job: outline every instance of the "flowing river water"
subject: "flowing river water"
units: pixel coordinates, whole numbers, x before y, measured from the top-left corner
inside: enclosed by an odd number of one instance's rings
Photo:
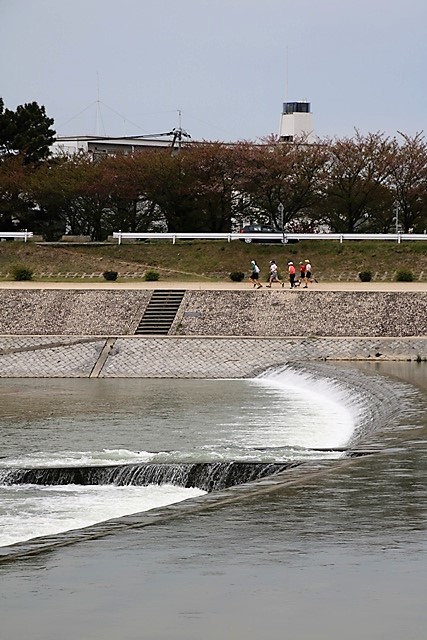
[[[265,639],[283,637],[303,639],[342,638],[423,638],[427,619],[424,602],[427,583],[426,531],[427,363],[361,363],[357,365],[309,365],[269,371],[254,380],[1,380],[0,535],[4,561],[0,564],[1,640],[30,636],[32,640],[75,639],[198,638]],[[154,464],[227,464],[234,460],[251,464],[300,464],[298,482],[275,485],[274,490],[240,492],[238,500],[211,502],[210,509],[202,509],[207,491],[173,484],[139,486],[14,483],[14,473],[21,469],[52,469]],[[187,509],[174,511],[142,528],[136,526],[140,513],[184,501]],[[346,458],[346,448],[372,453],[354,460]],[[77,543],[56,548],[55,541],[71,541],[79,528]],[[127,528],[125,515],[139,513]],[[13,554],[25,544],[31,553]]]

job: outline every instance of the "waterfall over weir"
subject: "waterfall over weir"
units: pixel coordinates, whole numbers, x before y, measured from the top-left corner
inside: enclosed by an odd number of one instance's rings
[[[145,522],[144,512],[151,511],[150,521],[170,505],[199,498],[206,492],[205,505],[221,503],[225,491],[228,500],[294,482],[307,475],[335,467],[334,461],[372,454],[378,449],[376,432],[395,424],[408,391],[375,376],[367,376],[342,365],[336,373],[334,367],[318,364],[275,370],[253,380],[183,381],[121,381],[113,380],[71,381],[34,382],[10,381],[3,390],[0,420],[4,435],[4,444],[0,461],[0,557],[7,546],[96,526],[109,532],[108,521],[132,516],[131,520]]]
[[[8,468],[0,471],[0,483],[6,485],[26,484],[45,485],[106,485],[113,484],[117,486],[133,485],[140,486],[170,484],[187,488],[196,488],[206,491],[222,490],[230,487],[264,478],[299,466],[301,462],[273,463],[219,462],[215,463],[181,463],[177,464],[169,463],[154,463],[134,464],[94,467],[77,467],[24,469]]]

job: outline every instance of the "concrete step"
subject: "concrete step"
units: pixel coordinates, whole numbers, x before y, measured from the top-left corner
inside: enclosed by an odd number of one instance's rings
[[[160,335],[166,335],[168,334],[185,293],[185,290],[155,290],[152,295],[148,305],[134,335],[147,335],[151,334]]]

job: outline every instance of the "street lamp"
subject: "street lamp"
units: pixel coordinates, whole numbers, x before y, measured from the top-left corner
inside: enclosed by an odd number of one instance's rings
[[[285,244],[284,229],[284,205],[280,202],[278,206],[278,211],[280,220],[282,236],[282,243]]]
[[[395,202],[393,206],[393,211],[395,215],[394,216],[392,220],[395,222],[395,230],[396,234],[398,237],[398,243],[400,243],[400,239],[399,234],[400,230],[399,221],[399,212],[400,208],[398,202]]]
[[[395,206],[395,217],[396,231],[396,235],[399,231],[399,205],[396,201]]]

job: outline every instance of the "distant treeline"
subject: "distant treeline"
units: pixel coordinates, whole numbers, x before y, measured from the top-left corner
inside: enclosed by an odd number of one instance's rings
[[[390,138],[381,133],[363,135],[358,132],[352,138],[320,140],[316,143],[281,143],[272,137],[259,143],[193,142],[174,152],[169,149],[152,149],[125,155],[104,155],[80,154],[70,157],[51,157],[43,146],[43,154],[27,153],[26,144],[5,146],[0,137],[0,230],[28,229],[52,241],[65,233],[90,236],[94,240],[103,240],[115,230],[133,231],[167,230],[173,232],[228,232],[244,221],[264,222],[281,228],[279,205],[283,204],[283,223],[286,231],[311,231],[326,228],[334,232],[355,232],[384,233],[397,230],[422,233],[427,227],[427,145],[422,134]]]

